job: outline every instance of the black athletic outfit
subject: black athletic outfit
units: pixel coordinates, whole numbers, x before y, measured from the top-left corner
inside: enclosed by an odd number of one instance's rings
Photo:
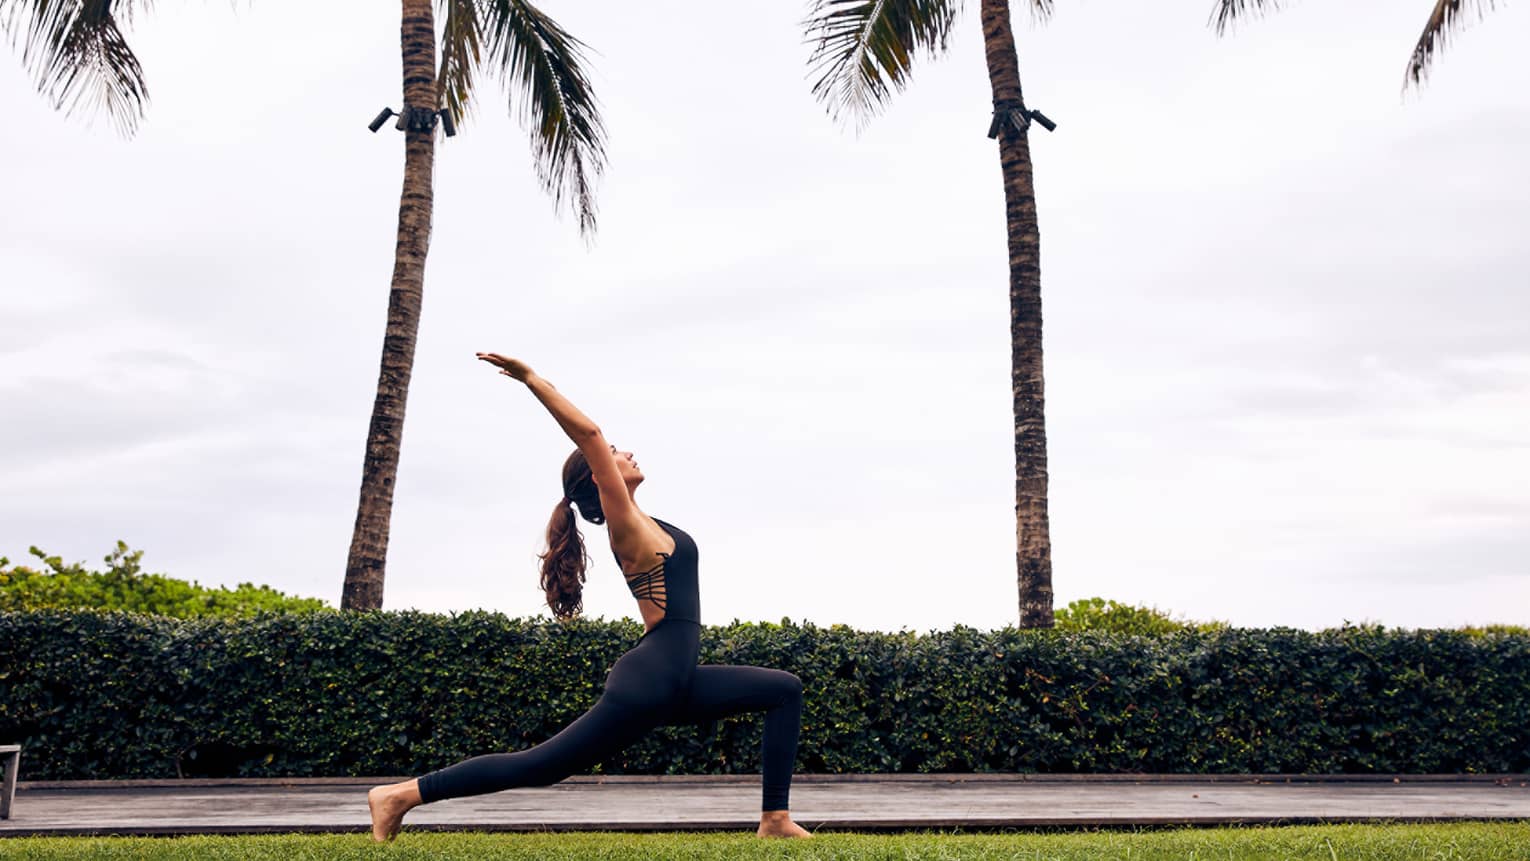
[[[675,540],[675,550],[651,571],[626,576],[634,596],[654,602],[666,615],[615,663],[607,678],[602,696],[591,709],[546,742],[520,752],[479,756],[419,777],[419,790],[424,803],[519,787],[548,785],[587,769],[659,726],[703,723],[743,712],[766,711],[762,748],[763,810],[786,810],[800,726],[802,687],[799,677],[787,672],[750,666],[698,666],[700,623],[697,547],[691,537],[675,526],[657,521]]]

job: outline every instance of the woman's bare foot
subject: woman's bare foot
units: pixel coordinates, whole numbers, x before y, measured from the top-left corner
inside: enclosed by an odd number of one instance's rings
[[[760,826],[757,831],[757,837],[802,838],[811,838],[812,834],[792,821],[788,811],[780,810],[778,811],[766,811],[762,813]]]
[[[398,834],[405,812],[422,803],[417,780],[410,780],[405,782],[375,787],[368,791],[368,803],[371,815],[372,829],[373,842],[389,842]]]

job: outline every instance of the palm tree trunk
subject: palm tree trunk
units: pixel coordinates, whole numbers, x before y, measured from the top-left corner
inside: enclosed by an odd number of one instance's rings
[[[423,277],[430,236],[433,200],[434,127],[406,130],[404,178],[399,211],[395,259],[376,396],[366,446],[358,509],[340,606],[349,610],[374,610],[382,608],[385,566],[394,488],[423,294]],[[435,85],[435,33],[432,0],[402,0],[401,40],[405,122],[411,110],[434,111],[437,107]]]
[[[1020,628],[1047,627],[1054,625],[1051,554],[1048,513],[1048,482],[1045,422],[1039,253],[1040,245],[1032,167],[1027,131],[1004,124],[998,138],[1005,197],[1009,252],[1013,411],[1015,427],[1017,561]],[[996,109],[1023,105],[1017,56],[1007,0],[982,0],[980,13],[988,70]]]

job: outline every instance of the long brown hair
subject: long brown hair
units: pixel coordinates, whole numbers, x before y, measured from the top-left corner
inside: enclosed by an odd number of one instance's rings
[[[547,529],[547,551],[541,555],[540,580],[549,607],[558,620],[572,619],[582,612],[582,591],[589,560],[575,515],[575,505],[585,520],[597,524],[605,523],[598,492],[588,463],[582,452],[576,450],[566,459],[562,472],[563,497],[555,508]]]

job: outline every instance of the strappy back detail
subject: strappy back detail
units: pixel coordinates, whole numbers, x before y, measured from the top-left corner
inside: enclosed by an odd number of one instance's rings
[[[692,538],[682,530],[654,517],[655,522],[676,541],[671,553],[658,552],[662,560],[647,571],[630,574],[622,572],[631,593],[640,601],[648,601],[664,613],[664,620],[687,621],[700,624],[700,612],[698,588],[698,551]],[[619,571],[621,560],[618,555],[617,559]]]
[[[640,600],[648,600],[662,610],[667,611],[667,589],[665,577],[666,566],[673,554],[658,552],[662,559],[655,567],[645,572],[624,575],[630,590],[634,597]]]

